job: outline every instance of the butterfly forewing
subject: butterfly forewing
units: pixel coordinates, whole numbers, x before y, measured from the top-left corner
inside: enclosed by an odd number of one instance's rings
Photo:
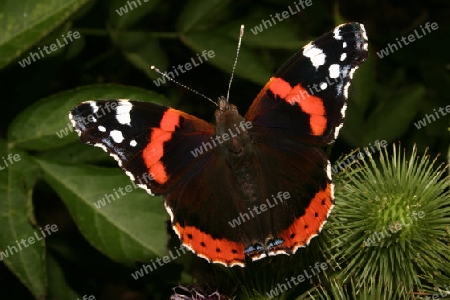
[[[256,128],[263,128],[265,133],[281,134],[285,136],[315,145],[324,145],[333,141],[337,136],[345,115],[348,90],[354,71],[361,65],[368,55],[366,33],[362,24],[354,23],[340,25],[334,30],[311,42],[296,53],[276,72],[256,98],[245,117],[252,122]]]

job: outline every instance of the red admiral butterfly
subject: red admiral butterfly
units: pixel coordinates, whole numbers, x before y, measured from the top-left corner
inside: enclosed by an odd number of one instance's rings
[[[243,118],[224,96],[218,99],[215,126],[184,112],[154,104],[125,100],[87,101],[76,106],[70,113],[70,118],[82,142],[100,147],[116,159],[119,165],[130,178],[151,194],[164,195],[166,209],[170,215],[173,228],[185,246],[210,262],[243,266],[247,257],[255,260],[271,255],[295,253],[298,248],[306,246],[321,230],[334,204],[330,164],[322,148],[336,139],[344,118],[349,85],[354,72],[367,57],[367,37],[363,24],[346,23],[303,47],[280,68],[259,93]],[[149,175],[153,179],[142,182],[140,177]],[[89,124],[81,121],[90,117]]]

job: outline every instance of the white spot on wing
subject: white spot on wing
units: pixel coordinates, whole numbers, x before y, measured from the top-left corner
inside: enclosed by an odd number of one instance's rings
[[[70,113],[69,114],[69,118],[73,127],[78,135],[79,136],[81,136],[82,133],[81,130],[78,129],[77,124],[76,118]]]
[[[342,38],[342,36],[340,34],[340,26],[336,28],[335,28],[333,32],[334,34],[334,39],[339,40],[343,39]]]
[[[325,90],[327,88],[327,84],[325,82],[321,82],[323,83],[319,83],[321,84],[319,85],[322,90]]]
[[[342,53],[340,57],[340,61],[344,61],[346,59],[347,55],[346,53]]]
[[[337,138],[339,134],[340,129],[343,127],[343,124],[340,124],[340,125],[336,127],[334,135],[334,139],[338,139]]]
[[[93,146],[97,147],[101,148],[104,152],[108,152],[108,150],[106,146],[100,143],[93,144],[95,145]]]
[[[362,35],[365,40],[369,40],[368,39],[365,28],[363,24],[360,24],[361,30]]]
[[[306,242],[306,245],[309,245],[310,241],[315,237],[319,235],[316,233],[317,234],[312,234]],[[319,230],[320,232],[321,227]],[[323,224],[322,225],[323,227]]]
[[[154,196],[154,195],[151,190],[151,189],[148,188],[147,185],[143,184],[137,184],[137,186],[143,189],[149,194],[153,196]]]
[[[115,141],[113,142],[120,143],[124,140],[124,138],[122,132],[117,130],[112,130],[110,133],[110,137]]]
[[[98,130],[102,132],[106,132],[106,128],[104,126],[100,125],[98,126]]]
[[[357,68],[357,67],[354,68],[349,71],[349,76],[352,80],[353,78],[353,76]]]
[[[345,103],[344,105],[341,109],[340,113],[341,113],[342,118],[346,118],[345,117],[347,106]]]
[[[202,254],[198,253],[197,253],[194,251],[192,252],[196,253],[197,256],[206,260],[210,263],[211,261],[208,257]],[[225,263],[221,261],[217,261],[215,262],[223,265],[226,267],[227,267],[227,263],[226,265]]]
[[[132,103],[127,100],[122,100],[118,102],[118,106],[116,108],[116,118],[119,123],[124,125],[128,125],[130,126],[131,117],[130,116],[130,112],[133,106]]]
[[[347,43],[345,42],[343,42],[343,48],[346,48],[347,47]]]
[[[97,147],[101,148],[104,151],[106,152],[117,161],[119,166],[121,167],[122,166],[122,162],[118,155],[115,154],[109,151],[105,145],[100,143],[93,144],[95,145],[93,146]]]
[[[71,112],[70,114],[69,112],[69,115],[68,115],[71,122],[74,127],[76,124],[74,117]]]
[[[264,253],[262,253],[260,254],[252,257],[252,261],[256,261],[266,257],[268,256]],[[272,252],[269,252],[269,256],[271,253]]]
[[[138,144],[137,143],[135,140],[131,140],[130,142],[130,146],[133,147],[134,147]]]
[[[327,214],[327,219],[331,213],[331,212],[333,209],[335,205],[333,203],[330,207],[330,208]],[[332,200],[334,201],[334,186],[333,184],[333,188],[332,190],[333,196]],[[324,225],[326,223],[325,221]]]
[[[344,85],[343,92],[345,99],[349,98],[348,97],[348,90],[350,85],[350,81],[348,82]]]
[[[338,78],[339,76],[340,70],[340,66],[337,64],[332,64],[331,66],[330,64],[329,70],[329,74],[330,78]]]
[[[280,254],[289,255],[291,255],[285,250],[280,249],[282,250],[271,251],[268,253],[270,257],[271,256],[275,256]]]
[[[94,101],[89,101],[89,103],[91,107],[94,114],[98,111],[99,107],[98,107],[96,102]]]
[[[235,265],[242,267],[245,267],[245,264],[244,263],[236,262],[237,263],[233,263],[229,266],[233,267]]]
[[[174,215],[172,210],[164,201],[164,206],[170,217],[172,223],[174,220]]]
[[[125,171],[126,175],[133,181],[135,181],[135,177],[134,176],[131,172],[127,171]]]
[[[310,43],[304,47],[303,51],[303,55],[306,57],[310,58],[312,65],[317,69],[319,66],[324,65],[326,57],[322,50],[311,43]]]
[[[331,181],[332,179],[331,164],[329,160],[328,159],[327,166],[326,170],[328,179]]]
[[[318,230],[318,232],[321,232],[323,227],[326,223],[326,221],[324,221],[320,226]],[[327,213],[327,217],[328,219],[328,215]]]

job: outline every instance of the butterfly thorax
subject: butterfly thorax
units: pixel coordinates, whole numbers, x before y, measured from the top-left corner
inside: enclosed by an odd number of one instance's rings
[[[236,159],[241,160],[250,153],[245,150],[249,147],[245,147],[250,141],[248,133],[248,129],[251,128],[251,123],[245,120],[245,118],[240,115],[235,105],[229,104],[225,97],[220,97],[218,100],[219,109],[215,113],[216,122],[215,139],[219,144],[219,151],[226,156],[232,161]]]

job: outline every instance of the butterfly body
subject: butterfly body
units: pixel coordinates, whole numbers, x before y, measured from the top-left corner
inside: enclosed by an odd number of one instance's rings
[[[219,143],[220,153],[225,159],[229,156],[230,160],[234,159],[241,159],[246,156],[245,145],[250,144],[250,138],[247,130],[252,127],[251,122],[246,121],[244,117],[239,114],[236,106],[228,103],[228,100],[223,97],[218,99],[218,109],[215,114],[216,122],[214,142]]]
[[[71,111],[70,118],[82,141],[102,148],[117,160],[120,166],[132,180],[152,194],[163,195],[173,228],[183,244],[199,256],[213,262],[229,266],[244,266],[247,260],[257,260],[271,255],[295,253],[299,248],[304,247],[320,232],[334,204],[333,188],[330,164],[322,148],[336,139],[344,118],[348,89],[354,71],[367,58],[367,39],[363,25],[356,23],[346,23],[308,44],[283,65],[262,89],[245,115],[241,117],[236,107],[223,97],[218,99],[214,125],[175,109],[126,99],[84,102]],[[111,112],[86,125],[79,120],[108,106],[117,106]],[[151,174],[151,181],[142,181],[146,174]]]

